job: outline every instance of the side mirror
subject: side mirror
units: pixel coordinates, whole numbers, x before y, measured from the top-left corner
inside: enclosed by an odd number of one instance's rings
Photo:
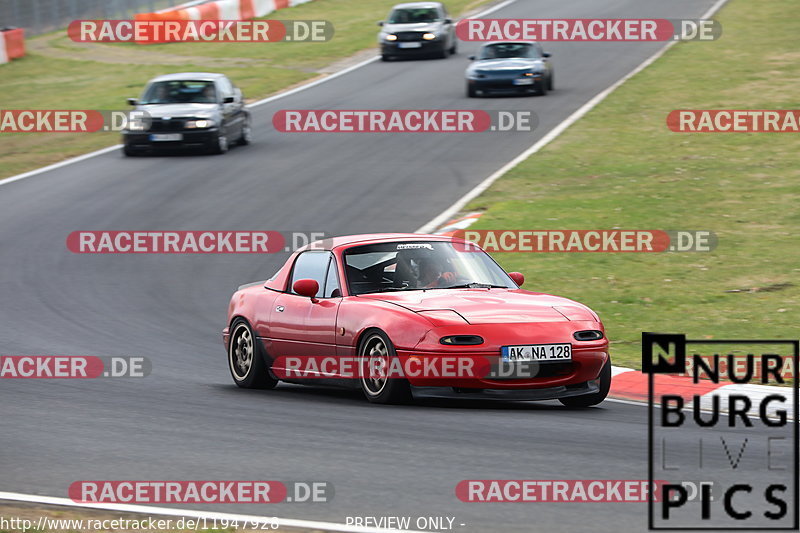
[[[470,61],[474,61],[476,58],[476,56],[474,55],[470,55],[472,56],[468,56],[468,58]]]
[[[382,26],[384,25],[384,21],[378,21],[377,24],[378,26]]]
[[[223,98],[223,103],[226,104],[230,104],[235,102],[235,97],[231,96],[230,96]]]
[[[525,279],[523,274],[518,272],[511,272],[510,271],[509,276],[518,286],[522,286],[524,283]]]
[[[444,23],[447,24],[452,24],[452,22],[453,22],[451,18],[446,18],[445,20],[444,18]]]
[[[547,52],[543,52],[542,55],[543,57],[547,58],[551,57],[551,53]]]
[[[316,296],[319,290],[319,285],[317,281],[312,279],[300,279],[293,284],[293,291],[298,295],[307,297],[312,299],[312,301],[316,301]]]
[[[138,100],[135,98],[128,98],[127,101],[128,104],[132,106],[136,106],[138,104]]]

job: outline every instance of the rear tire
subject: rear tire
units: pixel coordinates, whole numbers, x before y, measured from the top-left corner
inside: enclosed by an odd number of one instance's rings
[[[359,380],[361,388],[367,398],[371,403],[384,404],[398,404],[410,402],[412,398],[410,385],[406,379],[386,376],[373,378],[369,370],[383,364],[382,368],[388,368],[392,360],[396,360],[397,356],[395,349],[387,335],[381,331],[376,330],[367,334],[360,343],[358,352],[359,358]]]
[[[558,400],[564,405],[570,407],[588,407],[596,405],[602,402],[607,396],[610,390],[611,378],[611,363],[609,359],[603,367],[599,377],[600,383],[598,392],[584,395],[563,398]]]
[[[261,342],[255,335],[249,324],[243,319],[239,318],[234,321],[230,328],[230,336],[228,344],[228,357],[229,369],[236,385],[242,388],[255,389],[272,389],[280,382],[270,374],[266,359]]]

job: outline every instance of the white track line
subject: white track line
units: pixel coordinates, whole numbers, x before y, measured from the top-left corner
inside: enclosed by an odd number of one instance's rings
[[[254,108],[282,98],[287,97],[337,78],[377,61],[381,57],[377,55],[324,77],[309,82],[294,88],[255,102],[246,107]],[[0,180],[0,186],[7,184],[73,164],[117,150],[122,148],[122,144],[111,146],[47,166]],[[518,0],[506,0],[506,1],[469,17],[474,18],[482,17],[512,4]]]
[[[547,134],[517,157],[502,167],[468,192],[442,213],[414,232],[417,233],[431,233],[456,215],[464,206],[477,197],[487,189],[497,180],[513,168],[548,144],[560,135],[569,127],[593,109],[614,91],[632,77],[649,66],[658,59],[669,49],[680,41],[671,41],[664,46],[629,73],[593,98],[552,129]],[[718,0],[699,18],[706,19],[714,15],[728,0]]]
[[[77,503],[67,498],[61,498],[6,492],[0,492],[0,500],[83,508],[130,513],[193,518],[201,518],[245,522],[252,524],[267,525],[276,524],[280,527],[300,528],[351,533],[425,533],[416,531],[355,526],[316,521],[274,518],[270,517],[171,508],[123,504],[84,503]]]

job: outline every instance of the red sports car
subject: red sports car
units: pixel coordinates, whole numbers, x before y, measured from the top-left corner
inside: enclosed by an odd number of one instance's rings
[[[531,400],[557,399],[566,406],[590,406],[604,401],[611,383],[611,364],[603,324],[590,308],[566,298],[519,289],[525,280],[521,273],[506,273],[489,255],[470,243],[452,237],[412,234],[376,234],[341,237],[315,242],[295,252],[271,279],[241,287],[232,297],[228,311],[228,325],[222,333],[234,382],[244,388],[273,388],[280,381],[308,384],[324,382],[360,388],[371,403],[402,403],[417,395],[488,399]]]

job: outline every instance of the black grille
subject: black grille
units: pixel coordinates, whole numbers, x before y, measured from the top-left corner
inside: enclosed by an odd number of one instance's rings
[[[186,119],[178,119],[172,118],[169,120],[158,118],[153,118],[150,127],[148,131],[157,132],[180,131],[184,129],[184,124]]]
[[[402,42],[423,41],[422,35],[427,32],[418,32],[416,31],[412,32],[409,31],[405,32],[396,32],[397,41]]]

